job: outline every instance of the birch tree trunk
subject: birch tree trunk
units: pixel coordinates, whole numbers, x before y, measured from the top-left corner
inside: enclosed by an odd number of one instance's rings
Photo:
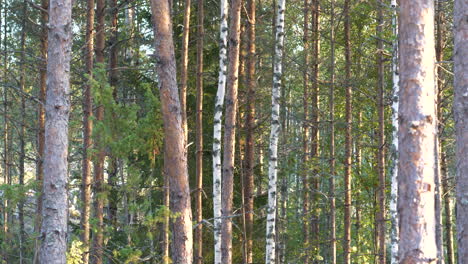
[[[398,183],[397,179],[398,171],[398,128],[399,82],[398,57],[398,35],[397,0],[392,0],[391,5],[392,9],[392,21],[393,37],[394,39],[392,45],[392,81],[393,85],[392,92],[392,128],[393,126],[392,135],[392,143],[390,152],[391,158],[390,157],[391,162],[388,170],[391,178],[391,187],[390,206],[389,210],[391,221],[391,264],[398,264],[398,254],[399,232],[397,208],[398,190]]]
[[[93,111],[93,104],[91,92],[91,87],[88,80],[86,80],[83,89],[83,149],[81,194],[82,198],[83,206],[81,214],[81,227],[82,235],[81,239],[83,243],[84,247],[82,258],[83,264],[87,264],[89,260],[90,227],[91,203],[91,157],[89,153],[92,145],[92,131],[93,123],[92,119]],[[95,0],[87,0],[86,32],[85,63],[86,73],[92,77],[94,52],[94,10]]]
[[[153,18],[156,56],[156,69],[159,79],[160,98],[164,122],[165,145],[164,158],[164,172],[169,177],[170,193],[171,201],[170,208],[172,213],[179,214],[173,224],[173,234],[172,261],[176,264],[191,264],[193,260],[192,214],[191,210],[190,191],[188,182],[187,159],[185,147],[185,136],[182,124],[182,117],[181,108],[177,86],[176,67],[172,30],[172,22],[170,11],[169,2],[165,0],[151,0],[151,6]]]
[[[281,92],[282,64],[283,55],[284,37],[285,0],[278,0],[277,4],[276,23],[275,28],[276,32],[275,41],[274,69],[273,76],[271,125],[269,154],[270,152],[269,165],[268,204],[267,215],[266,238],[266,247],[265,264],[276,264],[276,234],[277,188],[278,154],[278,142],[280,130],[280,108],[279,104]]]
[[[195,246],[196,244],[194,260],[196,264],[203,264],[203,225],[201,224],[203,217],[202,211],[203,207],[202,197],[203,193],[203,65],[204,28],[204,0],[198,0],[198,12],[197,19],[198,17],[197,38],[197,77],[196,84],[197,88],[196,109],[196,182],[197,186],[196,205],[196,220],[198,225],[195,231]]]
[[[238,91],[239,56],[240,50],[240,29],[241,25],[240,21],[242,0],[232,0],[230,10],[229,41],[229,54],[227,78],[226,89],[226,115],[225,122],[224,147],[223,167],[222,188],[222,199],[221,203],[222,207],[221,247],[223,264],[228,264],[232,263],[232,208],[233,196],[234,174],[235,141],[237,117],[238,99],[237,97]]]
[[[102,264],[103,262],[104,230],[103,232],[104,224],[104,199],[103,195],[104,187],[104,168],[105,152],[100,139],[98,136],[94,143],[97,149],[98,149],[97,158],[93,165],[94,169],[94,191],[95,199],[94,204],[95,212],[95,216],[97,220],[97,226],[96,231],[93,237],[93,246],[92,253],[93,264]],[[97,0],[96,9],[96,18],[97,22],[96,27],[96,43],[95,47],[96,63],[103,65],[105,61],[104,55],[105,43],[105,0]],[[96,120],[102,121],[104,117],[104,108],[101,104],[96,107]]]
[[[457,205],[457,230],[458,252],[458,264],[468,264],[468,168],[468,74],[468,64],[466,58],[468,58],[468,2],[465,0],[455,0],[454,11],[454,41],[455,45],[454,54],[454,75],[455,73],[454,86],[455,93],[454,102],[454,113],[456,125],[457,148],[456,152],[457,160],[457,185],[456,189]]]
[[[70,107],[69,93],[70,89],[70,65],[72,41],[72,0],[50,0],[49,15],[47,81],[45,135],[44,170],[43,195],[43,219],[41,231],[41,238],[40,263],[57,264],[66,264],[67,234],[67,225],[68,205],[67,200],[68,138],[68,123]]]
[[[213,139],[213,200],[214,222],[214,264],[221,264],[221,226],[222,222],[221,201],[221,190],[222,172],[221,153],[222,117],[225,93],[227,68],[227,48],[228,26],[227,20],[228,18],[228,0],[221,0],[221,12],[219,48],[219,70],[218,85],[215,103],[215,105]]]
[[[399,187],[398,205],[400,233],[399,252],[399,263],[405,264],[416,263],[435,263],[437,258],[437,251],[435,235],[435,191],[435,146],[436,128],[434,79],[435,75],[434,22],[434,4],[432,0],[405,0],[400,2],[401,6],[400,11],[400,77],[399,132],[399,155],[398,178]]]

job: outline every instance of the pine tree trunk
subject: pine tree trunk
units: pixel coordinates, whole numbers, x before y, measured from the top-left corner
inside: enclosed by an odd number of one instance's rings
[[[41,11],[41,31],[40,42],[41,40],[40,49],[42,62],[40,68],[40,84],[39,99],[41,103],[38,106],[38,133],[37,137],[38,147],[38,152],[36,174],[36,180],[38,184],[37,189],[40,194],[37,196],[36,203],[36,213],[34,227],[34,232],[38,234],[40,233],[42,218],[42,202],[43,164],[45,144],[45,112],[46,94],[47,82],[46,84],[47,76],[47,61],[48,39],[48,27],[46,26],[48,22],[48,12]],[[35,247],[33,261],[34,264],[38,264],[40,249],[40,239],[35,238]],[[41,6],[43,10],[48,10],[49,0],[41,0]]]
[[[229,54],[226,90],[226,114],[225,123],[224,146],[222,189],[222,218],[221,237],[222,241],[221,246],[223,264],[228,264],[232,263],[232,212],[234,173],[234,162],[235,152],[236,116],[238,104],[238,75],[239,63],[240,41],[240,20],[242,0],[231,0],[230,16],[229,43]]]
[[[273,76],[272,99],[271,127],[269,153],[270,153],[269,162],[268,204],[267,215],[266,238],[266,245],[265,264],[276,264],[276,223],[277,201],[277,182],[278,160],[278,142],[280,130],[280,108],[279,104],[281,92],[282,66],[284,39],[284,28],[285,10],[286,4],[285,0],[278,0],[277,5],[276,21],[275,30],[276,30],[274,63]]]
[[[91,155],[89,154],[92,144],[92,130],[93,124],[92,120],[93,110],[93,106],[90,82],[86,80],[83,89],[83,149],[81,194],[82,198],[83,206],[81,214],[81,227],[82,235],[81,239],[83,243],[84,249],[82,257],[83,264],[87,264],[89,261],[90,235],[91,196]],[[94,51],[94,0],[87,0],[87,10],[86,31],[85,66],[87,74],[92,78]]]
[[[103,264],[104,230],[104,199],[103,195],[104,189],[104,168],[105,152],[101,140],[98,135],[94,143],[98,151],[96,160],[94,162],[94,188],[95,202],[94,200],[95,215],[97,222],[96,234],[93,237],[92,262],[94,264]],[[104,55],[105,43],[105,0],[97,0],[96,11],[96,18],[97,22],[96,27],[96,43],[95,48],[96,62],[102,67],[105,61]],[[96,107],[96,121],[102,121],[104,117],[104,108],[101,104]]]
[[[303,260],[304,264],[309,264],[311,259],[310,248],[310,223],[309,219],[310,215],[310,186],[309,182],[310,152],[310,134],[309,129],[310,125],[309,121],[310,117],[309,113],[310,87],[309,73],[310,67],[310,36],[309,32],[310,22],[310,0],[304,0],[303,8],[304,12],[303,37],[304,56],[303,75],[303,110],[304,112],[303,121],[302,150],[303,154],[302,182],[303,216],[302,216],[304,240],[304,258]]]
[[[345,52],[345,81],[346,111],[345,116],[346,122],[345,145],[345,169],[344,182],[345,186],[344,217],[344,239],[343,243],[344,253],[344,264],[351,264],[351,185],[352,159],[352,89],[350,81],[351,77],[351,71],[350,36],[350,29],[349,0],[345,0],[344,5],[344,30]]]
[[[11,184],[10,174],[9,145],[9,122],[8,95],[8,89],[6,85],[4,85],[3,90],[3,117],[4,121],[3,128],[3,142],[4,146],[3,155],[3,168],[4,184]],[[7,264],[9,261],[9,253],[6,246],[10,244],[9,240],[10,236],[9,231],[9,209],[10,211],[8,199],[4,198],[3,201],[3,234],[4,238],[3,242],[5,245],[2,251],[3,258]],[[4,23],[4,35],[3,39],[4,49],[3,48],[4,56],[3,66],[4,68],[4,82],[8,81],[8,73],[7,38],[7,34],[8,30],[7,23]],[[6,20],[7,14],[7,4],[5,1],[4,10],[4,17]]]
[[[221,264],[222,259],[221,244],[222,213],[221,206],[221,188],[222,174],[221,151],[222,121],[223,107],[225,95],[227,66],[227,49],[228,27],[228,22],[227,24],[229,4],[227,0],[221,0],[220,7],[221,7],[220,12],[221,21],[220,25],[219,56],[219,72],[217,93],[215,101],[213,139],[213,200],[214,222],[214,264]]]
[[[247,36],[248,40],[247,49],[247,83],[247,101],[246,134],[245,161],[246,170],[245,171],[245,179],[244,181],[245,189],[244,193],[246,226],[246,264],[253,264],[253,243],[252,236],[253,232],[254,216],[253,212],[254,208],[254,188],[255,138],[255,113],[256,73],[256,12],[256,4],[255,0],[247,0],[247,9],[248,13],[247,18]]]
[[[67,175],[68,165],[68,122],[70,107],[69,93],[70,89],[70,65],[72,41],[72,0],[50,0],[49,17],[47,79],[47,87],[45,111],[46,111],[44,166],[43,201],[43,219],[41,231],[41,238],[40,263],[57,264],[66,264],[67,234],[67,217],[68,213],[67,190],[68,179]]]
[[[390,152],[391,158],[390,157],[391,162],[388,171],[391,176],[391,187],[390,206],[389,210],[391,221],[391,260],[390,264],[397,264],[398,262],[399,225],[397,209],[398,189],[398,183],[397,179],[398,171],[398,119],[399,97],[399,80],[398,57],[398,35],[397,0],[392,0],[391,5],[393,10],[392,17],[393,38],[394,38],[392,45],[392,81],[393,85],[392,92],[392,128],[393,126],[392,135],[392,143]]]
[[[454,109],[457,143],[456,158],[457,156],[457,184],[456,188],[457,206],[456,210],[457,216],[458,264],[464,264],[468,263],[468,176],[468,83],[468,66],[466,59],[468,56],[468,3],[463,0],[455,0],[454,11],[454,72],[455,76],[454,83]]]
[[[377,48],[378,52],[377,56],[378,78],[377,88],[378,98],[378,149],[377,156],[379,184],[378,193],[378,234],[379,246],[378,250],[379,264],[386,264],[386,190],[385,167],[385,118],[384,114],[385,112],[384,91],[385,87],[384,64],[383,50],[384,48],[382,36],[383,31],[382,28],[384,22],[383,13],[383,7],[379,1],[378,6],[377,31],[377,35],[379,38],[377,41]]]
[[[203,65],[203,59],[204,33],[204,0],[198,0],[198,9],[197,46],[197,76],[196,85],[197,89],[196,110],[196,182],[197,186],[196,205],[196,220],[198,225],[195,231],[195,257],[194,259],[196,264],[203,264],[203,226],[202,224],[203,216],[202,212],[203,208],[203,144]]]
[[[434,6],[431,0],[406,0],[400,2],[400,58],[400,85],[399,124],[398,143],[399,147],[398,186],[399,191],[398,208],[400,225],[399,263],[436,263],[437,253],[435,230],[434,190],[435,164],[435,143],[436,129],[434,81],[435,74],[434,67],[435,56],[434,41]]]
[[[335,74],[335,29],[334,31],[335,23],[334,11],[335,7],[335,1],[331,0],[330,37],[330,79],[329,102],[330,135],[330,148],[329,152],[330,158],[329,162],[330,170],[329,182],[330,188],[329,192],[330,202],[330,254],[331,258],[330,263],[332,264],[336,264],[336,215],[335,192],[335,123],[335,102],[334,98]]]
[[[172,30],[172,22],[170,11],[169,2],[164,0],[151,0],[151,6],[153,18],[156,56],[156,69],[159,79],[160,98],[164,122],[165,145],[164,156],[164,167],[165,173],[169,179],[171,201],[170,202],[170,208],[172,213],[178,214],[178,217],[174,219],[173,227],[172,252],[172,261],[176,264],[191,264],[193,260],[193,248],[192,217],[190,195],[190,191],[188,182],[187,159],[185,147],[185,136],[182,124],[182,117],[181,108],[177,86],[176,67]]]
[[[21,125],[19,133],[20,148],[19,159],[19,182],[20,186],[24,186],[25,168],[25,140],[26,118],[25,90],[26,80],[25,62],[26,38],[26,20],[28,16],[28,3],[25,1],[23,1],[21,40],[20,47],[21,45],[20,68],[21,75],[20,78],[21,106]],[[24,245],[26,242],[26,238],[24,216],[24,199],[21,199],[18,204],[19,232],[19,263],[22,264],[24,263],[24,255],[25,251]]]

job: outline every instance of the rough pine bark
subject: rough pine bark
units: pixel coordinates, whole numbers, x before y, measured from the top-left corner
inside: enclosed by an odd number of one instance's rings
[[[239,55],[240,49],[240,20],[242,0],[232,0],[230,10],[229,43],[229,54],[227,78],[226,89],[226,113],[225,122],[224,147],[223,166],[222,189],[222,198],[221,202],[222,210],[221,242],[222,264],[228,264],[232,263],[232,213],[234,174],[235,140],[237,117],[238,100],[237,96],[238,92]]]
[[[196,106],[196,182],[197,186],[196,203],[196,220],[198,225],[195,231],[195,235],[194,242],[196,246],[194,259],[196,264],[203,264],[203,226],[202,224],[203,216],[202,212],[203,208],[203,171],[203,97],[203,59],[204,33],[204,0],[198,0],[198,12],[197,19],[198,17],[197,36],[197,76],[196,85],[197,89]]]
[[[72,0],[50,0],[49,17],[47,78],[45,135],[43,202],[41,237],[40,263],[57,264],[66,264],[67,234],[67,217],[68,213],[67,192],[68,179],[67,175],[68,163],[68,123],[70,107],[69,93],[70,89],[70,65],[72,41]]]
[[[91,93],[91,87],[89,81],[85,79],[85,83],[83,89],[83,149],[81,194],[83,205],[81,215],[81,239],[83,243],[84,249],[82,257],[83,264],[87,264],[89,261],[90,235],[91,198],[91,155],[89,154],[92,144],[92,131],[93,123],[92,119],[93,111],[93,101]],[[86,39],[85,50],[85,63],[86,73],[92,77],[94,52],[94,19],[95,13],[94,8],[95,4],[95,0],[87,0],[86,32],[85,41]]]
[[[465,0],[455,0],[454,11],[454,72],[455,76],[454,83],[454,88],[455,94],[453,107],[455,119],[457,146],[456,151],[457,163],[456,167],[457,181],[456,191],[457,205],[457,230],[458,252],[458,264],[464,264],[468,263],[468,73],[468,62],[466,58],[468,58],[468,2]]]
[[[435,189],[435,146],[436,128],[435,105],[435,86],[434,12],[434,2],[430,0],[405,0],[400,2],[400,54],[399,59],[400,79],[399,130],[398,135],[399,141],[398,192],[398,204],[400,235],[399,248],[399,263],[405,264],[422,263],[435,263],[437,258],[437,251],[435,235],[435,205],[434,201]]]
[[[153,18],[156,56],[156,69],[159,79],[160,98],[164,123],[165,144],[164,159],[164,169],[169,179],[171,201],[170,206],[171,212],[178,215],[173,224],[172,255],[172,261],[176,264],[191,264],[193,260],[192,214],[191,210],[190,191],[188,181],[187,160],[185,148],[185,136],[182,124],[182,117],[181,108],[177,86],[176,67],[172,30],[172,22],[170,11],[169,2],[164,0],[151,0],[151,6]]]
[[[214,264],[220,264],[222,255],[221,248],[221,228],[222,222],[221,199],[221,188],[222,172],[221,151],[222,121],[223,108],[225,95],[227,67],[227,49],[228,27],[228,22],[227,24],[229,4],[227,0],[221,0],[220,7],[220,15],[221,19],[220,24],[219,55],[219,71],[217,92],[215,101],[213,139],[213,200],[214,222]]]
[[[271,127],[269,152],[270,154],[269,163],[268,205],[267,214],[266,237],[266,245],[265,264],[276,264],[276,227],[277,205],[277,185],[278,163],[278,142],[280,130],[280,108],[279,104],[281,92],[282,65],[284,38],[285,0],[277,0],[277,8],[275,28],[275,50],[273,76],[272,99]]]
[[[398,253],[399,233],[397,209],[398,187],[397,174],[398,176],[398,109],[399,101],[398,97],[399,91],[399,80],[398,57],[398,31],[397,2],[396,0],[392,0],[391,4],[392,10],[392,21],[393,37],[394,39],[392,45],[392,81],[393,85],[392,92],[392,128],[393,126],[392,135],[392,143],[390,151],[391,161],[388,172],[389,172],[391,179],[391,185],[390,206],[389,210],[391,222],[391,243],[390,247],[391,249],[391,257],[390,264],[398,264]]]

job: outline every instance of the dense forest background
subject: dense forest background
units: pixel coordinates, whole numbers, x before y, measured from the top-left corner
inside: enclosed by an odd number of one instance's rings
[[[397,154],[394,144],[396,113],[392,106],[398,102],[397,20],[399,9],[395,2],[348,0],[288,0],[286,4],[282,66],[277,168],[276,247],[276,263],[397,263],[394,248],[398,241],[395,237],[397,185],[395,173]],[[164,172],[165,132],[158,87],[160,80],[155,70],[158,66],[154,46],[154,21],[149,0],[89,0],[73,2],[71,29],[73,33],[70,68],[70,107],[68,127],[68,170],[67,263],[170,263],[170,253],[179,245],[173,245],[172,227],[180,215],[170,211],[169,180]],[[42,196],[46,83],[48,18],[48,0],[0,0],[0,71],[1,173],[0,198],[1,202],[0,263],[38,263],[41,236]],[[232,204],[232,263],[265,263],[269,178],[268,170],[275,55],[275,34],[278,3],[271,0],[231,0],[230,4],[240,6],[239,55],[238,71],[238,97],[228,97],[226,102],[238,102],[231,117],[236,122],[223,126],[223,132],[234,128]],[[220,64],[220,0],[170,0],[178,84],[186,101],[182,109],[186,116],[186,148],[194,234],[194,263],[211,263],[215,262],[213,199],[213,139]],[[452,28],[454,0],[436,0],[434,10],[435,40],[438,143],[435,200],[438,263],[456,263],[455,186],[456,172],[453,70],[454,40]]]

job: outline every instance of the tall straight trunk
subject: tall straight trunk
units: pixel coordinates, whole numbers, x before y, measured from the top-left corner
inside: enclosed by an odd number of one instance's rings
[[[314,0],[312,3],[312,20],[313,50],[312,85],[311,102],[312,106],[311,119],[311,123],[312,127],[311,132],[311,155],[313,159],[312,164],[313,168],[312,173],[312,195],[311,200],[313,207],[311,214],[311,245],[314,255],[319,255],[319,214],[320,210],[319,205],[319,199],[320,193],[319,189],[320,183],[318,164],[319,156],[319,139],[320,141],[319,126],[320,119],[319,112],[319,76],[320,32],[320,7],[319,0]]]
[[[383,30],[383,7],[379,1],[378,3],[377,34],[379,38],[377,41],[377,48],[378,52],[377,57],[378,83],[377,82],[378,104],[378,150],[377,154],[378,172],[379,181],[378,196],[378,234],[379,238],[378,259],[379,264],[386,264],[386,194],[385,159],[385,119],[384,115],[385,111],[384,93],[385,79],[383,50],[384,48],[382,36]]]
[[[42,62],[40,68],[40,85],[39,98],[40,102],[38,105],[38,133],[37,137],[38,147],[38,152],[36,174],[36,180],[38,184],[37,190],[40,194],[37,196],[36,205],[36,213],[34,227],[34,233],[40,233],[42,218],[42,192],[43,170],[43,164],[45,144],[45,112],[46,94],[47,82],[46,84],[47,76],[47,61],[48,39],[48,29],[47,25],[48,21],[48,12],[42,11],[41,14],[41,23],[40,50]],[[33,261],[34,264],[38,263],[40,244],[40,239],[35,238],[35,247]],[[49,0],[41,0],[41,6],[43,10],[48,10]]]
[[[399,147],[398,185],[399,192],[398,207],[400,226],[399,263],[435,263],[437,258],[437,251],[435,233],[434,186],[435,168],[435,143],[436,129],[434,81],[435,74],[434,65],[435,58],[434,39],[434,6],[432,0],[400,1],[400,55],[399,59],[400,71],[400,81],[399,128]]]
[[[254,188],[255,138],[255,114],[256,74],[256,4],[256,0],[247,0],[247,36],[248,40],[247,49],[247,65],[246,69],[247,89],[247,101],[246,134],[245,161],[245,178],[244,182],[245,190],[244,192],[246,229],[246,263],[249,264],[253,263],[253,243],[252,236],[253,232],[254,216],[253,212],[254,208]]]
[[[239,63],[240,41],[240,21],[242,0],[232,0],[230,10],[229,47],[229,54],[227,78],[226,89],[226,114],[225,123],[224,146],[222,189],[222,218],[221,237],[222,241],[221,246],[223,264],[228,264],[232,263],[232,209],[233,195],[234,169],[236,122],[238,102],[237,94],[238,92],[238,73]]]
[[[303,9],[304,14],[303,35],[304,58],[303,73],[303,113],[304,111],[303,122],[302,149],[303,154],[302,183],[302,196],[303,202],[302,206],[303,214],[302,219],[303,225],[304,243],[303,247],[305,252],[303,262],[306,264],[310,263],[311,258],[310,249],[310,223],[309,219],[310,215],[310,189],[309,178],[310,156],[310,130],[309,132],[310,124],[309,104],[310,96],[310,81],[309,77],[310,63],[310,35],[309,31],[310,23],[310,0],[304,0]]]
[[[3,168],[4,184],[10,184],[10,179],[9,140],[9,136],[8,95],[8,89],[6,85],[8,78],[8,69],[7,40],[7,34],[8,30],[7,23],[5,23],[4,26],[3,47],[4,57],[3,64],[4,70],[3,105],[3,117],[4,121],[3,128],[3,142],[4,146],[3,155]],[[7,245],[9,245],[9,236],[10,238],[9,229],[9,203],[8,199],[4,198],[3,201],[3,228],[4,244],[2,254],[7,264],[9,261],[9,254],[7,250]],[[4,9],[4,17],[6,22],[7,15],[7,4],[5,0]]]
[[[104,190],[103,186],[104,182],[104,168],[105,152],[99,135],[94,142],[97,149],[97,157],[93,164],[94,168],[94,192],[95,198],[94,205],[95,215],[97,222],[97,226],[95,234],[93,237],[92,262],[94,264],[102,264],[103,262],[104,230],[104,199],[103,195]],[[97,0],[96,7],[96,38],[95,47],[96,63],[100,64],[101,68],[105,62],[104,52],[105,46],[105,0]],[[96,107],[96,120],[101,122],[104,118],[104,108],[101,104]]]
[[[228,27],[228,22],[227,24],[229,4],[227,0],[221,0],[220,7],[220,24],[219,57],[219,68],[218,85],[215,103],[213,138],[213,200],[214,222],[214,264],[220,264],[222,259],[221,244],[222,213],[221,206],[221,195],[222,191],[221,187],[222,175],[221,150],[222,122],[223,107],[225,95],[227,67],[227,49]]]
[[[187,145],[188,135],[187,119],[186,98],[187,90],[188,68],[188,56],[189,42],[190,22],[191,4],[191,0],[185,0],[184,14],[183,21],[182,43],[181,60],[180,83],[180,99],[182,115],[182,125],[184,130],[185,140]]]
[[[447,165],[445,152],[443,151],[443,147],[444,143],[441,140],[441,149],[442,149],[440,158],[442,182],[442,188],[444,195],[443,200],[444,198],[445,221],[444,226],[445,224],[445,236],[447,252],[447,263],[452,264],[456,263],[455,260],[455,254],[453,238],[453,229],[452,222],[453,222],[451,201],[450,192],[448,185]]]
[[[109,83],[113,90],[113,97],[116,102],[118,101],[117,95],[118,73],[117,75],[118,57],[118,17],[119,9],[117,0],[110,0],[111,25],[110,30],[109,53]],[[118,182],[118,159],[111,154],[110,155],[108,179],[108,184],[110,189],[108,197],[109,211],[108,217],[112,227],[116,228],[117,223],[118,199],[117,180]]]
[[[266,245],[265,264],[276,264],[276,223],[277,201],[277,182],[278,160],[278,142],[280,130],[280,108],[279,103],[281,94],[282,62],[283,57],[285,12],[286,3],[285,0],[278,0],[277,4],[276,23],[275,28],[276,32],[275,41],[275,49],[273,75],[272,100],[271,126],[269,151],[270,155],[269,160],[269,166],[268,203],[267,214],[266,237]]]
[[[196,203],[196,220],[198,225],[195,231],[195,254],[194,259],[196,264],[203,264],[203,225],[201,224],[203,217],[202,211],[203,209],[203,201],[202,197],[203,193],[203,65],[203,59],[204,33],[204,0],[198,0],[198,16],[197,39],[197,76],[196,85],[197,89],[196,108],[196,182],[197,186]]]
[[[83,206],[81,216],[81,238],[84,248],[82,258],[83,264],[87,264],[89,261],[90,235],[91,196],[91,155],[89,154],[92,144],[92,131],[93,123],[92,119],[93,111],[93,99],[92,99],[90,82],[86,79],[83,88],[83,149],[81,194]],[[92,78],[94,51],[94,19],[95,13],[94,8],[95,4],[94,0],[87,0],[87,12],[85,44],[85,69],[87,74]]]
[[[468,263],[468,194],[468,124],[468,77],[466,73],[468,72],[468,65],[465,60],[468,56],[468,23],[467,19],[468,13],[468,2],[461,0],[455,0],[454,11],[454,75],[455,73],[454,86],[455,93],[454,102],[454,113],[456,126],[457,146],[456,157],[457,155],[457,184],[456,188],[457,206],[456,210],[457,215],[458,264],[464,264]]]
[[[331,0],[330,34],[330,78],[329,101],[329,108],[330,130],[330,146],[329,153],[330,157],[329,161],[330,171],[329,182],[330,188],[329,192],[330,206],[330,254],[331,259],[330,262],[332,264],[336,264],[336,215],[335,192],[335,123],[334,119],[335,115],[334,111],[335,107],[334,97],[335,81],[335,19],[334,14],[335,4],[335,0]]]
[[[173,228],[173,232],[172,262],[178,264],[191,264],[193,260],[192,214],[191,210],[190,191],[188,179],[187,160],[185,145],[185,136],[182,124],[182,117],[181,108],[177,86],[176,67],[172,30],[172,22],[170,11],[169,2],[164,0],[151,0],[151,6],[153,18],[156,56],[156,69],[159,79],[160,98],[164,123],[165,142],[164,159],[164,172],[169,179],[171,203],[170,201],[170,208],[172,213],[178,214],[178,217],[174,219]]]
[[[24,186],[25,168],[25,140],[26,118],[25,90],[26,80],[25,62],[26,36],[26,20],[28,16],[28,3],[25,1],[23,1],[22,22],[21,38],[20,73],[20,80],[21,102],[21,125],[19,133],[20,148],[19,159],[19,182],[20,186]],[[21,199],[18,204],[18,213],[20,234],[19,237],[19,263],[22,264],[24,263],[24,243],[26,242],[26,238],[24,216],[24,199]]]
[[[72,41],[72,0],[50,0],[49,17],[47,79],[47,87],[45,111],[46,111],[44,166],[43,201],[43,219],[41,231],[41,238],[40,263],[61,264],[66,263],[67,235],[67,217],[68,213],[67,190],[68,179],[67,175],[68,167],[68,122],[70,107],[69,93],[70,89],[70,65]]]
[[[170,231],[170,219],[168,214],[167,213],[164,217],[163,222],[163,228],[162,233],[163,231],[162,252],[162,260],[163,264],[169,264],[170,262],[170,254],[169,249],[170,243],[170,239],[169,235]],[[163,200],[163,204],[168,210],[170,206],[170,185],[169,178],[167,174],[168,173],[163,172],[164,176],[164,183]]]
[[[394,39],[392,45],[392,106],[392,143],[390,152],[391,158],[390,157],[391,162],[388,171],[391,176],[391,187],[390,206],[389,210],[391,221],[391,247],[391,264],[398,264],[398,254],[399,232],[397,208],[398,190],[398,183],[397,179],[398,171],[398,123],[399,93],[399,80],[398,57],[398,35],[397,0],[392,0],[391,4],[392,10],[392,21],[393,37]]]
[[[350,5],[350,0],[345,0],[344,5],[344,30],[345,52],[345,80],[346,112],[345,116],[346,122],[345,145],[345,169],[344,182],[345,186],[344,217],[344,237],[343,241],[344,259],[345,264],[351,264],[351,188],[352,158],[352,91],[350,79],[351,77],[351,58],[350,49],[351,51],[350,42],[350,17],[349,13]]]

